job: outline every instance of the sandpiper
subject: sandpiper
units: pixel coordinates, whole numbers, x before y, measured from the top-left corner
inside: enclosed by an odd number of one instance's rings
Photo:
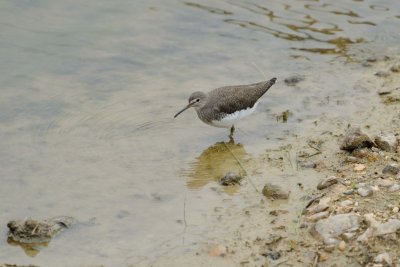
[[[252,113],[255,109],[261,96],[265,94],[272,85],[276,82],[276,78],[273,78],[268,81],[247,85],[227,86],[218,88],[206,93],[199,91],[195,92],[190,95],[188,105],[176,114],[175,114],[174,118],[190,107],[194,107],[200,120],[207,124],[217,127],[226,128],[231,128],[230,132],[230,136],[232,139],[235,128],[234,129],[234,123]]]

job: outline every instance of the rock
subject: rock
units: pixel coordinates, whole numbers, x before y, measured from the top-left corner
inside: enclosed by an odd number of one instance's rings
[[[305,168],[316,168],[317,166],[318,165],[314,162],[306,162],[300,161],[302,162],[299,162],[300,167]]]
[[[379,236],[387,234],[393,233],[400,229],[400,220],[396,219],[390,219],[385,223],[383,223],[377,226],[375,231],[374,236]]]
[[[392,210],[393,213],[398,213],[399,211],[399,207],[394,207]]]
[[[400,228],[400,220],[396,219],[390,219],[385,223],[380,223],[374,219],[374,218],[373,214],[365,214],[364,217],[365,220],[369,226],[369,228],[361,235],[356,240],[365,243],[367,243],[369,238],[372,237],[384,235],[393,233],[397,232]]]
[[[273,260],[278,260],[281,256],[280,252],[278,251],[269,251],[267,252],[262,252],[261,255],[263,255],[265,257],[269,257]]]
[[[296,75],[298,74],[291,76],[284,79],[284,82],[289,86],[293,86],[302,81],[305,80],[305,76],[303,75]]]
[[[348,214],[340,214],[332,216],[326,219],[321,220],[317,222],[312,230],[312,233],[323,240],[326,245],[336,244],[340,241],[337,238],[343,234],[347,233],[351,233],[355,231],[359,228],[360,224],[360,217],[352,212]]]
[[[391,75],[390,74],[388,71],[379,71],[375,73],[375,76],[385,78]]]
[[[393,262],[391,257],[389,253],[385,252],[380,254],[375,257],[374,262],[378,263],[382,263],[386,264],[391,267],[392,265],[393,267]]]
[[[358,148],[368,147],[372,147],[373,143],[369,136],[363,132],[361,130],[359,127],[354,127],[349,129],[346,133],[340,149],[348,151],[352,151]]]
[[[373,152],[368,148],[358,148],[352,151],[352,156],[356,157],[357,158],[363,159],[364,158],[372,158],[373,156]]]
[[[400,185],[396,183],[397,184],[394,184],[387,189],[391,192],[395,192],[399,190],[400,190]]]
[[[279,186],[268,183],[266,183],[262,191],[262,194],[269,199],[275,200],[276,199],[288,199],[289,197],[290,192],[287,192],[281,189]]]
[[[393,72],[397,73],[400,72],[400,64],[395,64],[397,65],[393,65],[390,70]]]
[[[363,164],[354,164],[354,171],[361,171],[365,170],[366,166]]]
[[[224,186],[226,186],[240,184],[240,182],[243,177],[240,175],[234,172],[228,171],[224,176],[219,179],[219,183]]]
[[[265,243],[266,245],[270,245],[279,241],[282,239],[282,236],[281,236],[277,234],[271,233],[273,234],[269,234],[269,236],[265,239]]]
[[[354,156],[349,156],[347,157],[346,157],[345,161],[351,163],[358,163],[360,162],[359,158],[358,158]]]
[[[353,205],[353,201],[349,200],[346,200],[342,201],[340,205],[343,207],[345,207]]]
[[[306,210],[308,214],[312,214],[319,213],[323,211],[324,211],[329,208],[329,203],[331,199],[332,198],[326,197],[320,199],[318,204],[310,207]]]
[[[346,249],[346,245],[345,241],[341,240],[343,241],[340,241],[338,247],[340,251],[344,251]]]
[[[69,227],[73,224],[74,220],[72,217],[64,216],[60,216],[58,217],[54,217],[50,219],[42,220],[40,221],[29,218],[25,220],[14,220],[10,221],[7,225],[9,229],[8,238],[20,243],[24,243],[28,244],[35,243],[43,243],[50,242],[51,238],[55,236],[56,234]]]
[[[400,171],[400,165],[396,163],[392,163],[387,165],[386,165],[382,171],[382,173],[387,174],[391,174],[395,175],[399,173]]]
[[[321,190],[326,188],[334,184],[338,183],[338,179],[334,176],[330,176],[324,179],[317,185],[317,189]]]
[[[349,189],[351,190],[344,191],[343,194],[346,195],[350,195],[354,194],[355,190],[353,189]]]
[[[281,214],[287,214],[290,212],[287,210],[273,210],[269,212],[270,215],[275,216],[279,216]]]
[[[392,133],[381,133],[377,136],[376,136],[374,141],[378,148],[379,148],[382,150],[389,152],[395,152],[396,150],[397,144],[397,140],[396,136]]]
[[[214,247],[210,249],[209,254],[210,256],[219,257],[225,257],[227,254],[227,247],[222,245],[218,245],[214,246]]]
[[[373,189],[369,186],[364,186],[359,188],[358,187],[357,191],[360,196],[365,197],[369,196],[373,194]]]
[[[393,180],[385,179],[378,179],[376,182],[377,185],[383,187],[391,187],[394,183],[394,181]]]
[[[318,213],[308,216],[307,218],[306,216],[306,221],[311,222],[315,222],[328,217],[329,215],[329,211],[325,211],[323,212]]]

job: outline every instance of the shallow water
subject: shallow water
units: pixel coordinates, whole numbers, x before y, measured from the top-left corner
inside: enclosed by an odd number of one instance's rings
[[[0,221],[2,237],[0,244],[0,262],[49,266],[77,266],[102,263],[107,266],[145,264],[160,256],[179,255],[194,250],[207,241],[207,235],[218,221],[210,211],[233,204],[242,207],[240,188],[222,189],[214,180],[229,169],[242,171],[231,151],[245,164],[268,149],[276,149],[288,139],[295,141],[294,133],[306,133],[313,119],[324,114],[351,120],[351,114],[361,106],[368,105],[368,92],[348,89],[347,84],[363,77],[348,76],[361,52],[366,54],[394,47],[399,43],[400,2],[392,1],[167,1],[42,1],[4,1],[0,3],[0,82],[0,162],[1,188]],[[238,125],[234,144],[230,153],[220,141],[228,141],[228,130],[210,127],[200,122],[192,109],[175,119],[171,117],[185,105],[191,92],[199,90],[207,91],[220,86],[257,82],[277,76],[278,81],[262,99],[257,113]],[[6,240],[6,222],[27,217],[48,218],[58,215],[74,216],[78,221],[76,226],[58,236],[36,254],[25,253],[21,247],[8,244]],[[306,80],[297,86],[287,87],[282,80],[294,73],[305,75]],[[279,122],[276,117],[288,109],[292,114],[286,123]],[[281,181],[283,187],[291,187],[298,180],[289,178]],[[273,180],[275,172],[265,178]]]

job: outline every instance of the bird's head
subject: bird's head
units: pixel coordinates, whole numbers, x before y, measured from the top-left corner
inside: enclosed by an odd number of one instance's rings
[[[197,110],[203,107],[205,104],[207,97],[207,95],[203,92],[198,91],[191,94],[188,101],[189,102],[187,106],[185,107],[180,111],[176,114],[175,114],[174,118],[175,118],[180,114],[187,109],[191,107],[193,107]]]

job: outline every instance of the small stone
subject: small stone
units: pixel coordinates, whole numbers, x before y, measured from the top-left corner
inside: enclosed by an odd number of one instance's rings
[[[390,70],[393,72],[397,73],[400,72],[400,64],[395,64],[397,65],[393,65]]]
[[[351,195],[354,194],[355,190],[351,189],[351,190],[344,191],[343,194],[347,195]]]
[[[317,189],[321,190],[326,188],[334,184],[338,183],[338,179],[334,176],[330,176],[324,179],[317,185]]]
[[[343,241],[340,241],[338,247],[340,251],[344,251],[346,249],[346,245],[345,241],[341,240]]]
[[[363,164],[354,164],[354,170],[357,171],[361,171],[365,170],[366,166]]]
[[[394,207],[392,210],[393,213],[398,213],[399,211],[399,207]]]
[[[346,200],[342,201],[340,205],[343,207],[345,207],[353,205],[353,201],[349,200]]]
[[[369,136],[365,133],[358,127],[354,127],[349,129],[346,133],[340,149],[350,151],[350,152],[358,148],[368,147],[372,147],[373,143]]]
[[[383,132],[376,136],[374,141],[378,148],[379,148],[382,150],[389,152],[395,152],[396,150],[397,144],[397,140],[396,136],[392,133],[385,133]]]
[[[393,262],[391,257],[389,253],[385,252],[380,254],[375,257],[374,262],[379,263],[386,263],[389,267],[393,266]]]
[[[268,183],[266,183],[262,191],[263,195],[269,199],[273,200],[278,199],[288,199],[289,197],[290,192],[287,192],[281,189],[279,186]]]
[[[278,260],[281,256],[280,252],[278,251],[273,251],[267,254],[267,256],[268,256],[273,260]]]
[[[387,189],[391,192],[395,192],[399,190],[400,190],[400,185],[396,183],[397,184],[394,184]]]
[[[315,222],[328,217],[329,215],[329,211],[325,211],[323,212],[318,213],[308,216],[307,218],[306,216],[306,221],[311,222]]]
[[[347,157],[346,158],[346,162],[355,163],[359,163],[360,159],[359,161],[359,158],[353,156],[349,156]]]
[[[274,233],[270,234],[269,235],[265,240],[265,244],[269,245],[277,242],[281,240],[282,238],[283,237],[277,234],[272,234]]]
[[[300,167],[305,168],[316,168],[317,166],[318,165],[314,162],[299,162]]]
[[[222,245],[218,245],[214,246],[209,252],[210,257],[211,256],[218,257],[225,257],[227,254],[227,247]]]
[[[359,227],[360,223],[360,218],[358,215],[351,213],[347,214],[340,214],[332,216],[326,219],[321,220],[316,223],[311,233],[322,239],[326,245],[339,243],[338,237],[345,233],[351,233],[357,231]]]
[[[329,207],[329,203],[331,199],[332,198],[327,197],[323,197],[325,198],[320,199],[318,204],[307,208],[307,213],[312,214],[318,213],[327,210]]]
[[[219,179],[219,183],[224,186],[226,186],[240,184],[240,180],[242,179],[242,176],[234,172],[228,171],[224,176]]]
[[[391,187],[394,183],[394,181],[393,180],[385,179],[378,179],[376,182],[377,185],[383,187]]]
[[[359,187],[357,191],[360,196],[364,197],[371,196],[373,193],[373,189],[369,186],[365,186],[363,187]]]
[[[382,171],[382,173],[387,174],[391,174],[395,175],[399,173],[400,171],[400,165],[396,163],[392,163],[387,165],[386,165]]]
[[[305,80],[305,76],[303,75],[299,75],[295,74],[297,75],[293,75],[284,79],[284,82],[289,86],[293,86],[302,81]]]
[[[379,71],[375,73],[375,76],[385,78],[391,75],[390,74],[390,73],[386,71]]]

